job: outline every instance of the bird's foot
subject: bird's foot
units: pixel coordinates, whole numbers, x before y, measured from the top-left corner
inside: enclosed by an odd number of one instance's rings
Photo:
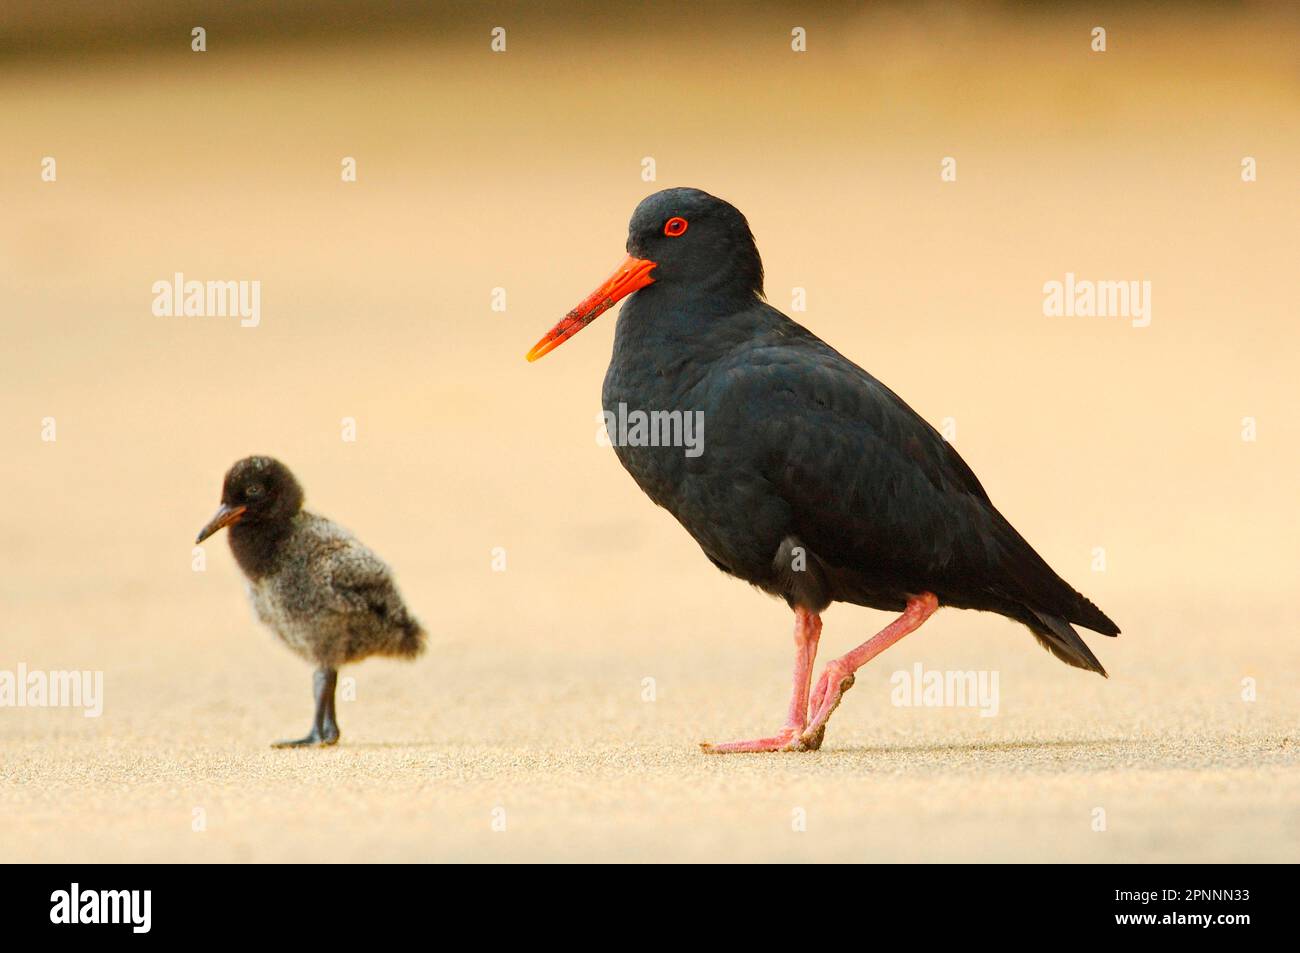
[[[801,736],[800,740],[803,746],[802,750],[816,751],[820,749],[822,743],[824,738],[826,726],[824,725],[814,731],[807,731]]]
[[[800,739],[805,750],[818,750],[821,746],[829,719],[842,700],[844,694],[856,683],[854,674],[843,669],[835,662],[831,662],[821,676],[813,691],[810,706],[812,716]]]
[[[285,740],[273,742],[271,747],[278,749],[304,747],[327,747],[336,744],[340,736],[338,731],[318,731],[314,729],[310,734],[302,738],[294,740]]]
[[[700,743],[701,750],[707,754],[748,753],[797,751],[808,750],[802,736],[802,728],[788,726],[773,736],[763,738],[719,744]]]

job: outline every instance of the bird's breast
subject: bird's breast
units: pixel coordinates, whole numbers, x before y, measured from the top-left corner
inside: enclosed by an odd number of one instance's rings
[[[720,404],[726,400],[726,378],[702,366],[661,369],[657,372],[612,363],[602,394],[606,431],[620,462],[649,499],[670,512],[717,566],[758,586],[768,584],[773,559],[788,529],[789,508],[759,473],[749,453],[742,426],[710,427]]]

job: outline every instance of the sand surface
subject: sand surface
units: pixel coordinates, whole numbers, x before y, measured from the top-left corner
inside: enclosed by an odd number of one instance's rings
[[[534,13],[514,15],[509,54],[493,59],[480,32],[215,49],[200,60],[184,49],[0,62],[3,342],[0,352],[0,669],[103,671],[103,716],[68,709],[0,708],[0,861],[799,860],[1294,861],[1300,853],[1300,653],[1294,607],[1298,567],[1295,262],[1300,141],[1294,23],[1256,14],[1202,22],[1117,21],[1107,59],[1089,58],[1084,20],[917,22],[896,13],[829,26],[809,14],[810,53],[792,57],[787,16],[762,7],[735,29],[666,23],[657,36],[541,30]],[[788,311],[793,287],[807,288],[806,324],[887,382],[932,422],[955,419],[955,442],[1001,508],[1056,568],[1122,624],[1121,639],[1089,638],[1109,681],[1055,663],[1018,625],[948,609],[861,672],[817,754],[708,758],[695,747],[777,728],[787,699],[791,617],[785,607],[716,572],[673,520],[643,497],[594,433],[612,314],[533,367],[522,353],[622,257],[627,215],[646,191],[676,183],[707,187],[747,212],[765,257],[770,300]],[[310,717],[310,671],[253,622],[224,538],[213,538],[196,573],[190,541],[215,508],[224,468],[251,451],[278,455],[300,475],[311,506],[349,527],[393,565],[405,595],[434,638],[419,663],[369,662],[348,671],[356,699],[339,701],[343,743],[329,751],[271,751],[270,740],[303,733]],[[1043,317],[1041,285],[1066,274],[1153,282],[1153,323]],[[150,285],[174,274],[262,281],[262,324],[152,315]],[[999,712],[893,705],[891,675],[924,668],[998,673]],[[845,652],[888,621],[884,614],[840,605],[827,612],[823,656]],[[942,156],[959,158],[958,182],[938,182]],[[340,157],[358,157],[358,182],[339,182]],[[1260,181],[1240,182],[1243,155],[1258,156]],[[58,157],[58,182],[38,181],[43,155]],[[657,158],[658,182],[640,181],[645,155]],[[490,310],[495,287],[508,289],[507,311]],[[341,440],[342,418],[356,419],[357,441]]]

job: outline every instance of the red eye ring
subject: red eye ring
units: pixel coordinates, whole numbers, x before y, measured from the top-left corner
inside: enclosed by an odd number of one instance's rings
[[[687,230],[688,224],[687,220],[679,216],[675,216],[667,221],[664,227],[664,235],[671,237],[677,237],[683,234]]]

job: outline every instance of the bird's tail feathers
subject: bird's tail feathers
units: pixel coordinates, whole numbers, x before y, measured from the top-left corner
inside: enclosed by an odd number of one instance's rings
[[[1075,611],[1070,614],[1068,620],[1105,636],[1116,637],[1121,633],[1118,625],[1093,603],[1085,597],[1076,592],[1077,600]]]
[[[1104,677],[1108,677],[1103,666],[1071,625],[1064,618],[1029,609],[1024,621],[1042,647],[1066,664],[1100,674]]]
[[[400,636],[390,654],[400,658],[415,658],[423,652],[426,646],[427,634],[420,624],[413,618],[408,616],[400,625]]]
[[[1111,638],[1121,633],[1119,627],[1099,608],[1060,577],[1006,520],[997,514],[994,534],[1000,547],[999,569],[1016,581],[1014,600],[1022,605],[1044,607],[1030,610],[1041,620],[1052,618],[1069,629],[1068,623],[1074,623]],[[1070,629],[1073,639],[1078,640],[1077,634]]]

